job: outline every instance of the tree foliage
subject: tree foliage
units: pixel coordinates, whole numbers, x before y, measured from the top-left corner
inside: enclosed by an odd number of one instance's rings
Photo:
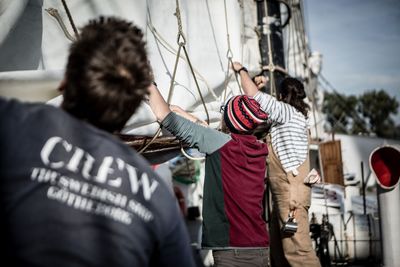
[[[327,130],[333,132],[349,134],[356,134],[375,135],[379,137],[400,139],[400,125],[396,126],[390,115],[396,115],[399,104],[395,98],[388,95],[382,88],[380,91],[375,90],[367,91],[361,95],[357,96],[351,95],[347,96],[343,94],[326,92],[324,96],[323,111],[326,115],[327,119]]]

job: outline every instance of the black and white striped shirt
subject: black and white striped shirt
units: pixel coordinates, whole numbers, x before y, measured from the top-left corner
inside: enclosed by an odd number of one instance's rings
[[[269,118],[273,123],[271,129],[271,136],[272,146],[280,161],[284,169],[287,173],[292,171],[294,176],[298,174],[297,168],[306,160],[308,153],[308,135],[309,121],[305,116],[289,104],[277,100],[268,94],[259,91],[254,97],[260,104],[262,109],[269,114]]]

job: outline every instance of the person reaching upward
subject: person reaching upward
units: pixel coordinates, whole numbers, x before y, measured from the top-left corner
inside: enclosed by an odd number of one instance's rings
[[[263,219],[263,199],[265,187],[264,181],[266,166],[265,159],[268,153],[266,145],[258,140],[252,134],[256,127],[268,118],[268,114],[261,110],[258,102],[248,96],[234,96],[225,104],[222,121],[231,134],[223,133],[211,128],[202,126],[173,113],[154,84],[149,87],[149,103],[152,110],[163,127],[181,140],[196,148],[201,152],[206,154],[203,206],[202,248],[212,250],[214,259],[214,266],[268,266],[268,254],[269,238],[266,223]]]

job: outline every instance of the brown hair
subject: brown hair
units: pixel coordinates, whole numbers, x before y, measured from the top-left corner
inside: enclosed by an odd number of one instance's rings
[[[308,116],[308,112],[310,108],[309,106],[304,100],[306,97],[306,95],[303,84],[298,80],[294,78],[290,77],[287,77],[281,82],[279,91],[280,95],[280,99],[281,101],[289,104],[295,108],[307,118]]]
[[[90,21],[87,25],[82,28],[79,38],[71,47],[66,70],[66,81],[62,108],[71,114],[109,132],[121,131],[126,122],[135,111],[144,97],[148,93],[147,88],[151,82],[151,68],[148,61],[145,44],[141,30],[130,23],[121,19],[100,17],[99,19]]]

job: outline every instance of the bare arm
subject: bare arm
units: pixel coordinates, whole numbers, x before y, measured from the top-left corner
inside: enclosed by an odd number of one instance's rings
[[[157,88],[154,84],[152,84],[148,87],[149,95],[149,104],[158,121],[160,122],[164,120],[164,119],[171,111],[168,105]]]
[[[250,96],[252,97],[256,95],[259,89],[265,85],[267,81],[265,77],[263,76],[258,76],[256,77],[254,83],[247,71],[242,65],[242,64],[238,62],[233,62],[232,67],[234,71],[239,73],[241,80],[242,87],[246,95]]]
[[[206,122],[197,118],[197,117],[185,111],[181,108],[179,106],[173,105],[169,105],[167,104],[157,88],[153,83],[148,89],[149,93],[149,104],[158,121],[160,122],[163,121],[166,116],[172,111],[185,118],[193,122],[201,124],[204,126],[208,126]]]

